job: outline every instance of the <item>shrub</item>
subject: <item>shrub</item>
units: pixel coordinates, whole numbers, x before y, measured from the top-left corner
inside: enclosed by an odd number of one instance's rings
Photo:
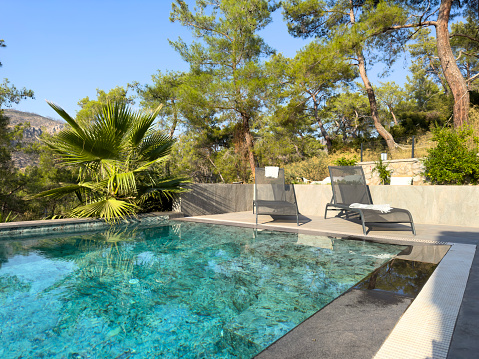
[[[298,162],[288,164],[284,166],[285,174],[285,179],[286,183],[302,183],[302,177],[312,181],[318,181],[323,179],[329,175],[328,170],[328,160],[326,155],[322,155],[320,156],[314,157]]]
[[[358,161],[356,157],[348,158],[343,156],[339,158],[334,161],[334,164],[338,166],[354,166],[356,165]]]
[[[375,162],[375,168],[372,170],[378,172],[382,185],[386,185],[390,184],[392,170],[387,170],[388,165],[383,163],[382,159],[380,158],[378,162]]]
[[[426,178],[433,184],[453,184],[457,185],[468,184],[477,184],[479,180],[478,138],[473,135],[473,131],[469,126],[454,130],[445,128],[434,131],[433,141],[437,141],[436,147],[428,150],[428,155],[424,161]]]

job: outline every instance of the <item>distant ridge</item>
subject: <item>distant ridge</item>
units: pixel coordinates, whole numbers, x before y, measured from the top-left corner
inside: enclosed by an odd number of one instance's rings
[[[65,128],[65,123],[61,121],[46,117],[44,117],[34,113],[25,112],[9,109],[4,109],[3,111],[5,116],[9,118],[9,127],[12,128],[16,125],[30,123],[30,127],[25,129],[23,135],[23,142],[28,143],[37,142],[40,135],[44,133],[55,134]],[[37,165],[39,160],[37,156],[29,154],[20,151],[12,153],[12,158],[16,167],[23,170],[28,166]]]

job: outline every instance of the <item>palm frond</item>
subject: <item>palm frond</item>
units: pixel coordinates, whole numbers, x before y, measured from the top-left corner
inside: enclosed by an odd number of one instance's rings
[[[164,104],[160,104],[155,110],[149,113],[144,113],[140,112],[136,113],[136,117],[134,122],[135,124],[130,135],[130,140],[133,146],[138,146],[142,141],[147,133],[151,128],[151,126],[158,115]]]
[[[79,191],[90,191],[92,190],[91,186],[80,183],[81,184],[70,184],[50,190],[44,191],[32,196],[28,199],[40,198],[47,197],[55,199],[61,198],[69,194],[75,193]]]
[[[144,163],[133,170],[134,173],[141,173],[146,171],[152,166],[155,164],[158,164],[167,160],[167,157],[161,157],[148,162]]]
[[[103,104],[95,117],[94,122],[96,126],[96,130],[103,135],[109,133],[118,143],[118,145],[122,145],[131,129],[132,125],[132,117],[134,114],[125,103],[119,102],[112,103]]]
[[[135,214],[140,209],[135,205],[128,202],[111,198],[108,198],[77,207],[70,212],[75,216],[83,218],[86,217],[95,217],[104,219],[110,223],[115,223],[122,219]]]
[[[111,222],[135,213],[141,209],[131,202],[139,203],[146,198],[172,198],[185,190],[182,186],[186,179],[158,179],[158,165],[167,159],[175,141],[162,132],[153,129],[153,123],[163,105],[150,113],[132,111],[125,103],[117,102],[103,105],[90,121],[76,122],[59,106],[49,103],[56,112],[70,124],[71,128],[63,131],[44,142],[60,156],[63,164],[70,166],[76,166],[79,170],[79,181],[85,181],[74,185],[63,186],[53,190],[42,192],[36,196],[57,198],[74,192],[82,203],[87,203],[74,209],[72,215],[83,217],[99,217]]]
[[[50,107],[62,117],[79,135],[83,136],[84,134],[83,130],[71,116],[62,108],[58,105],[50,101],[46,100],[46,101]]]
[[[136,185],[136,181],[135,177],[134,172],[128,172],[124,173],[116,173],[111,176],[108,180],[108,189],[110,193],[114,193],[114,195],[119,196],[132,196],[136,195],[137,190]]]
[[[189,191],[185,186],[190,181],[185,178],[176,177],[178,178],[168,178],[153,182],[148,185],[139,185],[138,187],[139,203],[144,202],[147,198],[152,197],[156,198],[159,196],[165,196],[171,198],[176,198],[180,194]]]
[[[151,161],[157,158],[162,157],[169,155],[174,144],[175,140],[171,139],[169,136],[160,131],[156,131],[150,135],[143,140],[140,146],[139,152],[142,157],[147,159],[147,160]]]
[[[115,158],[116,154],[116,140],[107,133],[84,132],[84,137],[82,137],[74,131],[64,130],[52,138],[43,140],[53,151],[59,154],[64,162],[71,164],[85,163],[98,161],[103,158]]]

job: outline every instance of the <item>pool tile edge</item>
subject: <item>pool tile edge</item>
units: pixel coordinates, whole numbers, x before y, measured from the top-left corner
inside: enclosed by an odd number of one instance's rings
[[[446,358],[459,311],[476,249],[476,245],[460,244],[454,244],[442,260],[421,291],[413,302],[403,315],[395,327],[374,357],[375,359],[412,358],[432,358],[439,359]]]
[[[66,233],[89,230],[100,230],[104,228],[110,228],[111,225],[100,219],[82,218],[72,218],[68,219],[44,220],[17,222],[0,223],[0,239],[7,239],[11,237],[19,237],[30,236],[39,234]],[[123,220],[118,225],[133,224],[148,225],[161,223],[171,219],[183,217],[183,214],[179,212],[155,212],[153,213],[141,214],[136,217]]]

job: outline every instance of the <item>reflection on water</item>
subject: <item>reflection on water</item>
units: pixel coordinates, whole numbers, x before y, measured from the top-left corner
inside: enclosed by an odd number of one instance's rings
[[[437,266],[437,264],[397,259],[397,257],[373,272],[366,278],[353,288],[357,289],[378,290],[390,292],[415,298]]]
[[[141,358],[250,357],[293,328],[406,247],[268,231],[256,232],[252,229],[181,222],[163,226],[138,230],[112,230],[100,233],[33,240],[0,241],[0,358],[37,357],[114,358],[118,357]]]

